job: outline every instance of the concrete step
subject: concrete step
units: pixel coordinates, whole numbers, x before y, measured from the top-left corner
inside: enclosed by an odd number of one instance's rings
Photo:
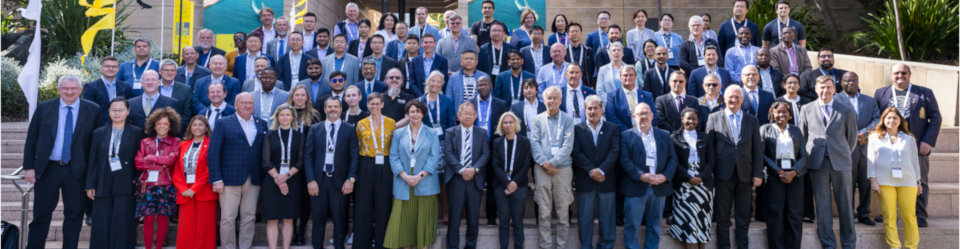
[[[957,236],[960,223],[956,218],[932,218],[928,220],[930,227],[920,229],[921,239],[919,248],[955,248],[959,240]],[[882,223],[875,226],[867,226],[856,222],[857,242],[857,248],[887,248]],[[496,226],[480,225],[477,243],[477,248],[498,248],[499,232]],[[751,248],[766,248],[766,223],[754,221],[750,223],[749,234]],[[803,223],[801,248],[820,248],[817,224]],[[524,246],[528,248],[538,248],[537,242],[539,234],[534,219],[524,219]],[[51,234],[55,238],[46,242],[46,248],[62,248],[62,221],[54,221],[51,225]],[[683,248],[682,244],[668,234],[669,225],[661,223],[661,242],[658,248]],[[254,238],[254,248],[266,248],[266,222],[256,223],[256,230]],[[568,248],[580,248],[579,234],[576,219],[573,219],[567,236]],[[438,235],[436,241],[430,248],[445,248],[447,227],[439,223],[437,231]],[[84,225],[81,232],[80,248],[89,248],[89,227]],[[171,223],[168,239],[171,245],[163,248],[174,248],[176,237],[177,225]],[[623,227],[617,227],[617,242],[615,248],[623,248]],[[325,248],[333,248],[328,241],[332,234],[332,223],[328,222],[325,239]],[[714,248],[716,239],[716,228],[715,223],[711,230],[712,240],[708,244],[708,248]],[[461,243],[460,248],[464,246],[465,225],[461,225],[460,229]],[[839,232],[839,221],[834,218],[833,225],[834,234]],[[142,225],[138,230],[138,245],[142,247]],[[641,226],[639,231],[640,241],[644,241],[645,233],[645,227]],[[598,241],[599,230],[596,225],[593,232],[594,236],[594,242]],[[307,226],[307,235],[312,232],[312,224]],[[903,228],[898,232],[903,239]],[[731,229],[731,242],[733,239],[733,229]],[[10,221],[15,225],[20,221]],[[292,248],[310,248],[305,246]],[[554,235],[557,227],[553,226]]]
[[[0,145],[2,145],[2,153],[22,153],[24,152],[24,148],[25,140],[9,140],[5,139],[2,141],[0,141]]]
[[[933,150],[934,153],[955,153],[960,152],[960,128],[956,127],[941,127],[940,133],[937,140],[936,146]]]
[[[14,169],[18,168],[22,166],[23,158],[23,152],[17,153],[4,153],[0,154],[0,168],[7,169]],[[6,174],[8,173],[3,173]]]

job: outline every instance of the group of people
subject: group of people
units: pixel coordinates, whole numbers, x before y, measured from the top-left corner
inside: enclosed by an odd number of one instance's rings
[[[333,223],[333,247],[424,248],[436,243],[438,224],[448,225],[445,247],[459,248],[461,220],[466,219],[465,247],[476,249],[482,198],[488,225],[499,225],[499,246],[522,248],[526,198],[533,192],[541,248],[566,248],[571,206],[576,198],[579,238],[583,248],[614,248],[617,226],[622,226],[626,248],[658,248],[662,219],[669,225],[668,234],[691,248],[704,248],[711,239],[711,223],[717,222],[717,247],[730,248],[731,213],[735,216],[737,248],[749,248],[748,229],[752,218],[765,222],[769,248],[800,248],[802,222],[817,222],[822,247],[837,248],[832,205],[836,204],[840,223],[840,247],[851,248],[857,243],[853,219],[870,226],[871,190],[880,195],[887,244],[900,248],[896,216],[902,218],[907,248],[917,248],[920,227],[925,227],[930,152],[938,136],[941,117],[931,89],[910,83],[910,68],[900,63],[891,68],[892,85],[877,90],[872,97],[860,93],[858,73],[835,68],[832,49],[818,50],[819,69],[813,70],[806,53],[803,26],[789,18],[789,2],[777,2],[778,19],[765,26],[762,39],[756,24],[746,20],[748,1],[733,1],[733,18],[711,32],[709,14],[689,17],[690,37],[686,40],[670,30],[675,19],[668,13],[659,17],[660,31],[646,29],[647,11],[634,12],[636,28],[624,33],[605,10],[597,14],[599,29],[582,40],[582,26],[560,14],[555,16],[547,42],[533,10],[522,11],[520,27],[511,31],[493,17],[494,1],[482,2],[483,17],[468,32],[457,12],[444,13],[445,30],[426,24],[427,8],[417,8],[417,25],[410,27],[391,13],[384,14],[372,37],[370,20],[360,19],[357,4],[347,4],[346,17],[331,29],[318,28],[315,14],[305,14],[302,30],[290,32],[290,21],[265,7],[260,13],[261,28],[234,36],[236,51],[215,49],[211,30],[198,31],[199,46],[182,48],[182,61],[150,59],[150,41],[144,37],[133,42],[136,59],[122,63],[110,55],[102,58],[100,79],[83,84],[73,75],[58,79],[59,98],[40,103],[30,123],[24,154],[25,179],[37,186],[27,248],[44,248],[52,213],[63,193],[63,248],[76,248],[84,213],[91,228],[91,248],[134,248],[138,221],[142,219],[145,248],[162,247],[171,218],[178,217],[177,248],[250,248],[258,218],[266,221],[269,247],[310,243],[315,249],[324,246],[328,219]],[[311,216],[314,224],[308,243],[305,227]],[[599,242],[593,243],[594,225],[599,225]],[[647,227],[644,241],[638,237],[641,224]],[[859,205],[855,207],[853,189],[859,190]]]

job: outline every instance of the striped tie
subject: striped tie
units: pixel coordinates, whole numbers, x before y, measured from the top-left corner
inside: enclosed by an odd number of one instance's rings
[[[466,140],[463,152],[462,153],[462,158],[463,164],[461,164],[465,167],[471,167],[472,165],[472,147],[471,132],[468,131],[466,134]]]

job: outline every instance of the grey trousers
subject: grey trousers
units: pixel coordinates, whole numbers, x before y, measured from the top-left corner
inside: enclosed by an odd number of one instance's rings
[[[852,187],[854,191],[858,191],[859,194],[857,206],[853,206],[855,215],[856,218],[867,217],[869,218],[871,212],[870,208],[872,193],[871,182],[867,176],[867,157],[862,154],[858,147],[852,154]]]
[[[808,175],[812,178],[811,181],[813,185],[815,204],[817,209],[816,218],[821,244],[824,249],[832,249],[837,247],[835,236],[833,229],[833,215],[831,201],[831,186],[834,191],[833,194],[839,214],[840,230],[840,235],[842,248],[854,248],[856,244],[856,234],[854,229],[853,208],[852,200],[853,196],[852,189],[852,180],[851,171],[838,171],[834,170],[831,163],[828,158],[824,158],[820,168],[816,170],[810,170]]]

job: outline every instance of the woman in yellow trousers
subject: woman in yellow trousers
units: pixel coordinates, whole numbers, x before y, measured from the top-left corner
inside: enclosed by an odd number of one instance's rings
[[[868,176],[871,180],[873,190],[877,192],[880,196],[883,217],[897,217],[897,208],[899,202],[900,214],[904,227],[905,243],[902,248],[917,249],[919,244],[919,234],[915,209],[917,196],[921,194],[920,181],[920,172],[918,160],[918,150],[915,139],[907,127],[907,123],[896,108],[890,107],[885,110],[881,116],[881,121],[869,137],[868,148]],[[884,229],[886,241],[890,247],[896,249],[901,248],[896,219],[892,218],[884,221]]]

